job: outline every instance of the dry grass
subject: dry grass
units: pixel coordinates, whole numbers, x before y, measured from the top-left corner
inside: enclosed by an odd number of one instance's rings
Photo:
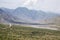
[[[9,29],[8,25],[4,25],[0,24],[0,40],[60,40],[60,31],[49,30],[45,29],[40,29],[28,27],[18,26],[14,25],[10,28]]]

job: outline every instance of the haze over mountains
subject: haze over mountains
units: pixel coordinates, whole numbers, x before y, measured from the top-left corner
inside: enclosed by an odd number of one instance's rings
[[[27,8],[23,7],[19,7],[15,9],[2,8],[0,8],[0,23],[17,23],[18,24],[23,22],[26,23],[45,23],[52,22],[50,20],[55,17],[58,16],[60,16],[60,14],[56,14],[51,12],[45,12],[41,10],[31,10]]]

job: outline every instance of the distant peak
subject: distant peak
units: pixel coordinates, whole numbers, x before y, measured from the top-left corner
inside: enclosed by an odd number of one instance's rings
[[[4,12],[5,11],[0,8],[0,12]]]
[[[18,9],[29,9],[25,7],[17,7],[19,8],[15,8]]]

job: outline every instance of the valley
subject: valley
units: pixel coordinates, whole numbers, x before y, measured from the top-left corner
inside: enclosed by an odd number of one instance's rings
[[[51,12],[45,12],[41,10],[31,10],[25,7],[19,7],[15,9],[1,8],[0,9],[0,40],[60,40],[60,14],[55,13]]]
[[[35,28],[27,26],[16,25],[12,25],[10,28],[9,25],[1,24],[0,25],[0,40],[60,40],[60,31],[59,30],[55,30],[47,29]]]

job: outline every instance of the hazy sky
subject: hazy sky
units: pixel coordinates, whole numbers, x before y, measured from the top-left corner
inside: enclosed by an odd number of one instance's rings
[[[40,10],[49,11],[60,13],[60,0],[0,0],[0,7],[11,8],[23,7],[21,6],[26,7],[32,9],[36,9]]]

